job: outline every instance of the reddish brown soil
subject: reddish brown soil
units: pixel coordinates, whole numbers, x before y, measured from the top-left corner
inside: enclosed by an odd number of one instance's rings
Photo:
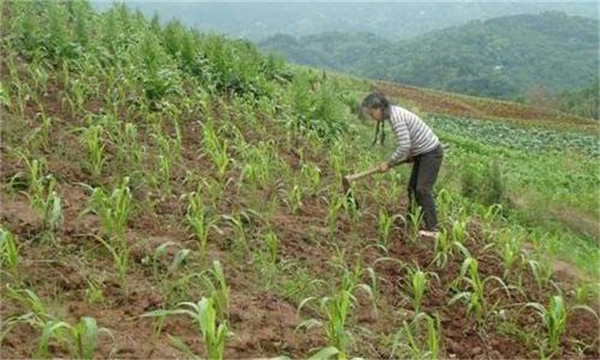
[[[51,148],[33,154],[45,159],[48,173],[52,173],[59,183],[57,191],[63,201],[64,223],[55,235],[56,243],[43,243],[41,217],[31,209],[27,197],[8,185],[10,180],[26,168],[10,149],[23,146],[21,139],[33,130],[37,106],[28,101],[25,122],[3,108],[3,117],[15,122],[3,122],[1,154],[2,158],[2,181],[0,219],[2,226],[17,236],[21,261],[19,272],[20,284],[3,272],[2,279],[3,294],[0,310],[3,320],[22,314],[25,309],[4,291],[9,284],[33,290],[41,298],[49,313],[74,323],[82,316],[91,316],[114,335],[115,341],[102,335],[97,353],[98,358],[177,358],[185,355],[170,344],[167,334],[179,337],[197,353],[202,353],[202,338],[190,318],[168,317],[160,335],[154,338],[155,319],[139,317],[147,312],[165,307],[171,301],[196,301],[208,293],[195,282],[183,299],[169,299],[145,262],[158,245],[170,240],[175,244],[168,254],[171,258],[176,251],[185,248],[196,250],[195,240],[184,223],[186,204],[178,196],[196,189],[196,184],[182,184],[186,168],[196,168],[209,178],[215,176],[213,166],[205,159],[199,158],[197,149],[201,147],[201,129],[191,114],[183,116],[183,163],[172,170],[172,196],[160,199],[142,186],[134,191],[137,206],[128,224],[127,241],[132,251],[127,273],[128,295],[123,295],[110,256],[93,236],[103,234],[98,216],[84,213],[89,201],[89,191],[79,184],[110,185],[116,181],[109,171],[100,179],[94,179],[80,160],[85,152],[72,128],[82,125],[82,120],[60,105],[61,87],[52,81],[48,96],[43,100],[46,112],[55,119],[50,136]],[[332,258],[343,252],[349,267],[360,258],[364,267],[373,267],[381,279],[376,314],[369,299],[361,295],[350,316],[349,327],[356,336],[351,353],[370,358],[388,358],[391,345],[374,335],[395,334],[412,313],[410,306],[399,295],[400,285],[406,271],[390,262],[376,262],[384,256],[419,265],[422,269],[439,273],[440,283],[433,282],[424,299],[423,311],[440,316],[442,328],[442,356],[461,358],[539,358],[535,344],[501,329],[499,320],[489,319],[483,328],[478,328],[462,303],[447,306],[454,293],[449,284],[458,276],[462,258],[456,255],[443,270],[431,266],[434,245],[426,240],[413,245],[400,227],[393,230],[391,248],[387,255],[369,246],[376,242],[378,205],[365,193],[361,193],[365,204],[360,222],[353,224],[348,214],[341,213],[338,223],[338,235],[330,238],[327,220],[327,205],[317,197],[304,199],[304,205],[299,214],[293,216],[281,202],[273,214],[245,223],[250,253],[235,250],[233,229],[222,223],[222,232],[212,231],[207,259],[204,263],[196,257],[185,267],[185,272],[203,271],[217,258],[222,262],[231,288],[228,323],[233,334],[227,344],[226,358],[252,358],[285,355],[295,358],[307,357],[314,349],[327,345],[323,329],[295,329],[304,319],[317,316],[316,307],[307,307],[300,312],[296,309],[303,297],[327,295],[328,286],[315,288],[316,293],[290,294],[266,286],[251,255],[263,249],[261,234],[269,226],[280,238],[280,259],[303,266],[311,278],[325,280],[329,286],[338,282],[339,273],[332,265]],[[489,293],[487,301],[496,302],[512,316],[519,329],[535,339],[545,334],[540,321],[529,312],[516,312],[513,304],[536,300],[545,304],[554,290],[549,287],[540,293],[526,270],[522,273],[526,296],[513,291],[509,296],[501,292]],[[568,330],[558,358],[599,358],[598,320],[575,311],[569,320]],[[236,191],[239,171],[233,170],[226,176],[234,182],[226,188],[227,197],[214,204],[216,214],[232,214],[245,209],[253,200],[266,203],[279,195],[272,189]],[[41,330],[21,323],[1,340],[0,358],[29,358],[35,355]],[[479,259],[481,276],[502,275],[499,259],[481,253],[484,245],[474,222],[466,246]],[[261,140],[261,133],[244,124],[243,120],[236,123],[248,141]],[[294,171],[298,168],[298,155],[281,145],[281,156]],[[89,300],[90,281],[98,284],[103,301],[94,302]],[[50,350],[53,357],[70,357],[63,347],[53,343]],[[555,281],[567,290],[575,281],[567,276],[556,276]],[[275,281],[290,280],[297,272],[293,267],[279,274]],[[325,177],[321,186],[338,188],[337,179]],[[304,155],[307,161],[315,161],[319,156],[308,149]],[[151,147],[151,138],[141,131],[140,142]],[[587,346],[581,353],[571,339],[577,339]],[[464,103],[445,104],[459,112]],[[89,108],[101,108],[97,100],[90,100]],[[398,94],[406,94],[407,89],[397,88]],[[326,161],[319,161],[321,168],[328,168]],[[272,128],[271,136],[277,137],[277,130]],[[107,169],[115,168],[109,159]],[[108,147],[108,154],[117,151]],[[397,212],[405,207],[399,203]]]
[[[407,103],[423,112],[460,117],[505,121],[509,120],[524,125],[532,124],[561,129],[577,130],[585,132],[598,131],[598,123],[594,120],[564,113],[554,109],[524,105],[512,102],[486,99],[409,86],[383,82],[378,82],[376,89]]]

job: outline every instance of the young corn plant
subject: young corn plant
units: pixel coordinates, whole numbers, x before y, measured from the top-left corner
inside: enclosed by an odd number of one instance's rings
[[[406,220],[408,221],[409,227],[411,231],[411,236],[410,238],[413,243],[416,243],[419,239],[419,230],[423,217],[423,215],[421,207],[415,205],[413,211],[409,214],[407,216]]]
[[[132,195],[128,186],[129,178],[125,177],[122,183],[109,195],[101,188],[94,188],[91,197],[91,205],[89,211],[96,213],[100,217],[100,221],[104,229],[105,238],[98,236],[94,236],[112,255],[116,266],[122,291],[127,294],[126,270],[129,257],[129,248],[125,240],[125,234],[127,222],[131,209]]]
[[[503,268],[504,268],[503,275],[503,279],[507,281],[511,272],[514,268],[519,266],[520,262],[523,262],[524,260],[522,252],[522,243],[520,239],[505,231],[502,234],[499,239],[499,249],[502,260]]]
[[[209,215],[207,210],[204,205],[200,192],[193,192],[187,195],[188,199],[188,206],[186,216],[187,223],[193,230],[199,248],[201,259],[205,259],[207,250],[208,237],[211,229],[216,229],[216,225],[219,220],[215,217]]]
[[[378,222],[378,237],[379,243],[384,249],[389,250],[390,244],[390,237],[392,229],[396,220],[402,216],[397,214],[393,215],[388,214],[384,209],[380,209],[379,213]]]
[[[577,305],[568,308],[563,297],[559,295],[556,295],[551,298],[547,308],[538,303],[527,303],[525,307],[533,308],[540,317],[546,329],[548,338],[547,340],[551,353],[554,354],[559,350],[559,346],[566,330],[568,313],[573,310],[580,309],[587,311],[598,319],[598,315],[594,310],[587,306]]]
[[[228,222],[233,228],[235,233],[234,246],[236,251],[242,251],[246,253],[250,253],[250,248],[248,245],[248,240],[246,237],[246,232],[244,229],[244,222],[250,221],[249,220],[248,214],[244,212],[238,212],[233,215],[221,215],[222,219]]]
[[[44,150],[48,152],[50,148],[50,135],[52,127],[52,118],[46,115],[45,110],[44,112],[43,104],[39,103],[38,105],[39,111],[35,116],[35,120],[40,122],[40,126],[35,129],[31,137],[33,142]]]
[[[227,319],[230,299],[230,287],[227,282],[225,276],[221,262],[218,259],[213,262],[213,268],[205,271],[201,273],[201,278],[205,283],[209,290],[213,299],[214,305],[218,319]]]
[[[25,194],[29,197],[32,207],[35,209],[43,209],[43,198],[46,191],[46,187],[47,177],[44,176],[44,163],[37,159],[29,160],[25,154],[20,153],[16,154],[23,160],[27,169],[28,192]]]
[[[173,141],[170,137],[166,135],[157,123],[154,127],[154,132],[152,135],[160,151],[158,158],[158,172],[160,175],[161,191],[163,187],[166,193],[169,193],[170,187],[170,183],[171,171],[173,167],[173,162],[181,158],[181,154],[177,152],[179,151],[177,141]]]
[[[574,297],[575,303],[579,305],[583,304],[588,301],[591,297],[596,298],[600,293],[600,284],[592,282],[580,282],[574,292]]]
[[[42,218],[43,229],[48,232],[51,238],[62,222],[62,201],[55,191],[56,181],[52,175],[43,176],[44,167],[43,162],[36,159],[29,161],[26,155],[20,153],[18,154],[23,160],[28,170],[27,179],[28,177],[28,192],[24,194],[29,198],[32,208],[38,212]]]
[[[59,228],[63,220],[62,201],[55,191],[56,184],[56,180],[50,176],[46,191],[47,193],[46,197],[40,200],[41,211],[43,222],[43,228],[51,235]]]
[[[337,223],[339,212],[343,205],[345,201],[345,199],[339,196],[339,195],[335,193],[330,196],[329,202],[328,213],[327,220],[329,229],[329,233],[332,238],[336,238],[338,230]]]
[[[93,188],[91,199],[90,210],[95,213],[100,217],[100,221],[104,229],[105,236],[109,239],[116,238],[120,243],[124,241],[127,222],[132,206],[132,195],[129,186],[129,177],[125,177],[121,183],[109,194],[103,189],[99,187]]]
[[[203,147],[216,167],[219,178],[224,179],[229,166],[232,161],[228,154],[228,147],[226,139],[220,140],[219,139],[217,131],[215,131],[213,122],[209,121],[203,124]]]
[[[553,266],[550,260],[551,259],[540,257],[540,259],[531,259],[527,261],[527,263],[533,275],[538,288],[540,295],[545,287],[546,288],[551,282],[553,274]]]
[[[89,166],[94,177],[98,179],[102,173],[102,169],[106,160],[104,153],[105,146],[102,140],[103,126],[98,124],[96,125],[91,125],[83,130],[81,141],[87,147],[88,153]]]
[[[264,237],[264,243],[267,249],[269,255],[269,259],[272,263],[276,263],[278,260],[278,255],[280,242],[275,232],[271,231],[269,231]]]
[[[456,242],[460,244],[464,244],[465,241],[467,236],[467,231],[468,219],[459,219],[454,221],[453,226],[452,224],[451,235],[452,241]]]
[[[191,318],[194,322],[199,332],[202,336],[205,353],[205,358],[218,360],[224,358],[225,347],[227,337],[231,334],[225,321],[218,322],[217,315],[214,304],[214,299],[212,296],[208,298],[203,297],[198,303],[188,302],[183,302],[177,305],[176,309],[170,310],[157,310],[141,315],[144,317],[158,317],[159,319],[173,315],[185,315]],[[182,347],[182,341],[178,341],[174,338],[170,338]],[[190,349],[186,349],[188,354],[194,354]]]
[[[292,214],[297,214],[301,209],[303,205],[302,199],[303,197],[303,190],[298,184],[294,184],[292,188],[289,192],[286,192],[286,196],[283,200],[288,208]]]
[[[410,324],[406,321],[403,322],[403,328],[394,335],[394,340],[391,353],[389,358],[433,359],[440,359],[441,341],[442,337],[441,330],[441,323],[438,316],[433,316],[423,313],[418,313]],[[421,322],[425,321],[424,334]]]
[[[321,171],[318,166],[311,164],[303,164],[301,168],[301,176],[308,182],[310,190],[314,193],[318,190],[319,185],[321,181]]]
[[[338,350],[338,359],[348,359],[348,347],[352,340],[352,335],[347,328],[346,324],[351,311],[357,301],[354,294],[358,288],[365,290],[372,300],[373,296],[372,289],[367,285],[359,282],[363,272],[361,266],[357,263],[353,271],[343,267],[340,287],[333,290],[332,296],[327,296],[320,299],[320,309],[325,315],[327,322],[325,325],[325,331],[329,346]],[[317,326],[323,326],[323,323],[315,319],[310,319],[301,323],[297,328]],[[303,300],[298,307],[298,311],[309,302],[316,299],[314,297],[310,297]]]
[[[434,251],[435,255],[432,263],[435,264],[438,269],[443,269],[447,264],[449,259],[453,256],[453,252],[454,244],[445,228],[441,228],[439,234],[435,240]]]
[[[408,299],[412,306],[414,313],[417,314],[420,312],[422,303],[426,290],[429,288],[431,279],[436,279],[439,283],[439,278],[437,274],[433,272],[424,272],[416,265],[414,266],[407,266],[407,276],[404,280],[404,287],[406,290],[402,292],[402,296],[406,299]]]
[[[36,356],[38,358],[46,358],[50,355],[49,350],[50,341],[54,339],[65,346],[69,351],[70,356],[73,358],[91,360],[95,358],[95,350],[98,344],[98,338],[101,333],[106,333],[114,340],[112,333],[107,329],[102,327],[98,327],[96,319],[91,317],[82,317],[76,325],[72,325],[64,321],[50,320],[44,324]]]
[[[501,288],[505,290],[508,296],[510,296],[509,290],[506,284],[498,277],[492,276],[482,279],[479,273],[478,266],[478,261],[472,257],[467,257],[464,261],[461,267],[459,276],[454,283],[454,287],[460,283],[465,283],[470,290],[461,292],[452,297],[448,304],[451,305],[460,300],[467,302],[467,312],[473,314],[479,327],[483,326],[489,314],[497,305],[497,303],[492,305],[487,303],[486,296],[486,284],[492,280],[497,281]],[[498,289],[493,289],[492,292]]]
[[[7,269],[7,271],[15,281],[18,285],[20,277],[18,269],[20,261],[20,257],[18,252],[18,248],[14,236],[10,231],[6,229],[0,228],[0,263],[3,269]]]
[[[329,162],[334,171],[335,178],[341,179],[345,172],[346,166],[346,162],[344,156],[346,149],[346,144],[341,141],[336,141],[331,148]]]
[[[440,225],[442,225],[450,222],[450,215],[451,211],[452,199],[451,195],[447,189],[441,189],[437,195],[436,203],[438,208],[438,212],[440,221]],[[444,226],[439,226],[442,227]]]
[[[43,324],[54,319],[54,317],[47,310],[46,306],[37,295],[36,293],[28,289],[16,289],[7,284],[5,296],[17,302],[25,309],[26,313],[15,317],[9,317],[3,320],[3,322],[0,328],[0,341],[12,330],[12,328],[17,325],[23,323],[27,324],[34,328],[43,328]]]

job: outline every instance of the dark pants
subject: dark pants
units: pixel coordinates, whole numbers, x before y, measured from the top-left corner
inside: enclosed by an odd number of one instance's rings
[[[441,145],[431,151],[416,156],[414,160],[412,171],[408,186],[409,202],[409,213],[413,212],[415,203],[421,207],[426,230],[436,230],[438,225],[437,215],[435,203],[433,196],[433,187],[437,179],[438,174],[443,158],[443,149]]]

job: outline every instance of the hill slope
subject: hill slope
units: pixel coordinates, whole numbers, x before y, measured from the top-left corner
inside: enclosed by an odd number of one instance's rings
[[[352,184],[359,208],[343,193],[340,178],[349,172],[363,170],[390,154],[392,144],[369,148],[371,130],[351,112],[370,86],[367,82],[294,67],[260,54],[251,44],[193,32],[174,22],[164,26],[120,6],[96,15],[87,2],[10,2],[2,3],[0,95],[2,117],[0,213],[1,358],[221,358],[308,357],[320,349],[346,357],[536,358],[547,355],[598,358],[598,321],[575,305],[587,305],[597,312],[597,245],[585,245],[590,236],[540,221],[550,215],[594,213],[598,190],[596,140],[592,135],[478,123],[485,131],[469,136],[469,119],[425,117],[444,141],[451,143],[437,189],[442,235],[435,241],[418,238],[419,217],[402,218],[407,206],[404,188],[410,169],[405,167]],[[539,317],[550,304],[564,314],[564,328],[547,329]],[[564,252],[585,263],[581,270],[554,258]],[[518,206],[528,205],[540,212],[527,218]],[[464,178],[470,185],[465,193],[454,186]],[[505,200],[503,185],[517,198]]]
[[[426,87],[482,96],[513,98],[526,95],[529,90],[536,87],[543,87],[552,92],[556,92],[590,86],[598,77],[598,21],[554,12],[537,15],[520,15],[481,21],[474,21],[462,26],[436,31],[408,40],[394,43],[372,36],[358,34],[354,36],[327,33],[295,39],[274,37],[259,44],[262,49],[282,54],[290,61],[334,69],[369,78],[390,80],[415,86]]]
[[[466,2],[444,1],[439,2],[419,1],[408,2],[402,1],[365,3],[357,2],[326,2],[322,1],[310,2],[228,2],[212,1],[190,2],[144,2],[128,0],[124,2],[150,16],[157,12],[165,20],[173,18],[203,31],[215,31],[233,37],[243,37],[256,42],[278,33],[296,36],[314,35],[323,32],[373,32],[389,39],[404,39],[416,36],[433,30],[460,25],[475,19],[483,19],[520,14],[538,14],[545,11],[563,11],[570,15],[575,15],[598,19],[598,9],[596,4],[586,1],[556,2],[540,1],[518,2],[504,2],[472,1]],[[110,2],[99,0],[92,2],[97,9],[110,8]]]

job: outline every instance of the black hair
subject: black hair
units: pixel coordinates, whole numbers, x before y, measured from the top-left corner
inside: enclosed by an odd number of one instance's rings
[[[372,92],[366,96],[363,100],[361,104],[361,116],[365,117],[364,116],[364,108],[373,109],[380,109],[387,113],[390,104],[386,97],[381,93],[376,92]],[[383,145],[385,140],[384,121],[378,121],[376,127],[375,136],[374,140],[372,144],[374,146],[377,142],[379,136],[381,145]]]
[[[381,93],[376,92],[372,92],[366,96],[363,100],[361,104],[361,108],[380,109],[386,110],[390,105],[390,104],[386,97]]]

